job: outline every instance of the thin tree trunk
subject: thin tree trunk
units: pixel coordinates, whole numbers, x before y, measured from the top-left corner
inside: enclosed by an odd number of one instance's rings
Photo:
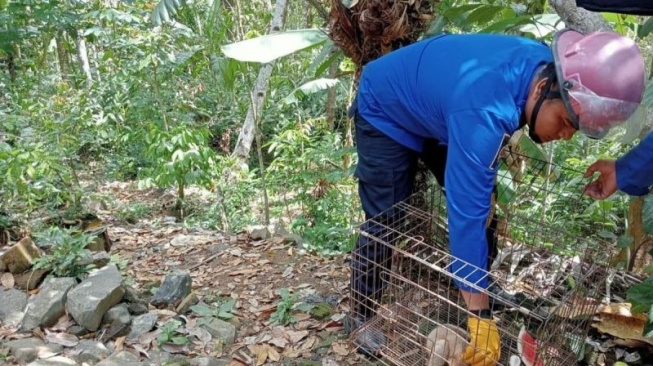
[[[261,116],[261,112],[264,104],[267,91],[269,84],[269,79],[272,73],[273,68],[276,62],[273,61],[262,66],[259,72],[253,92],[253,103],[249,106],[245,121],[241,130],[234,150],[233,155],[238,161],[242,168],[247,168],[247,160],[249,156],[256,129],[255,122],[255,116]],[[277,0],[271,26],[270,33],[276,33],[280,31],[284,22],[285,15],[288,5],[288,0]]]
[[[336,109],[336,86],[328,87],[327,93],[326,112],[327,124],[331,132],[335,129]],[[334,60],[330,66],[328,72],[328,78],[335,78],[337,74],[339,65],[338,60]],[[331,47],[331,54],[337,52],[337,47]]]
[[[611,28],[607,22],[600,13],[587,11],[587,10],[577,7],[575,0],[549,0],[549,3],[566,25],[583,33],[588,33],[603,30],[610,30]]]
[[[86,86],[89,87],[92,85],[93,79],[91,74],[86,43],[84,37],[79,33],[77,39],[76,37],[77,57],[78,61],[81,67],[82,71],[86,77]]]
[[[59,33],[55,39],[56,43],[57,56],[59,65],[59,69],[62,80],[67,81],[69,80],[70,72],[70,65],[68,53],[65,47],[65,41],[63,32],[59,32]]]

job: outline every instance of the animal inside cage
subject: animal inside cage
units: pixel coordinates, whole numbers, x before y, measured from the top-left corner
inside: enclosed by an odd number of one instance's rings
[[[577,173],[531,158],[519,155],[521,170],[516,173],[504,164],[498,182],[504,181],[504,186],[497,188],[497,209],[488,220],[488,243],[499,248],[492,257],[491,268],[473,268],[487,275],[490,285],[486,289],[461,276],[454,268],[454,262],[462,262],[449,254],[445,190],[433,185],[366,222],[368,230],[360,233],[366,240],[366,245],[354,251],[352,257],[353,283],[377,283],[371,292],[352,285],[350,318],[364,320],[356,324],[350,338],[355,346],[367,348],[366,341],[374,344],[371,355],[384,365],[417,366],[463,365],[460,356],[468,345],[467,319],[473,316],[468,312],[455,282],[462,283],[488,294],[494,319],[501,338],[501,350],[497,365],[569,366],[577,362],[588,332],[592,318],[599,307],[606,277],[605,266],[609,259],[608,243],[584,234],[572,233],[564,227],[570,222],[555,223],[569,206],[578,209],[586,204],[581,194],[583,182],[571,176]]]

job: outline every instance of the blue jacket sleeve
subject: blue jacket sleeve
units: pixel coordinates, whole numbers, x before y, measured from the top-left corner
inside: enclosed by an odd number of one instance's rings
[[[618,189],[631,195],[639,196],[647,194],[651,185],[653,185],[653,133],[649,133],[639,144],[622,157],[616,161],[616,173]]]
[[[452,114],[448,120],[448,151],[445,178],[447,200],[450,246],[451,253],[454,258],[450,267],[455,276],[464,280],[455,282],[463,291],[478,292],[477,286],[483,289],[488,287],[487,267],[488,255],[488,245],[485,233],[485,224],[490,211],[491,199],[496,172],[498,155],[503,145],[504,137],[508,136],[503,128],[508,123],[489,111],[481,110],[468,110]]]

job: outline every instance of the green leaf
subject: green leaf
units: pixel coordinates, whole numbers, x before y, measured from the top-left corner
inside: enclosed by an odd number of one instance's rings
[[[621,249],[630,247],[630,245],[634,242],[634,238],[629,235],[625,234],[620,236],[619,237],[617,241],[617,248]]]
[[[642,25],[638,28],[637,35],[640,38],[644,38],[648,35],[653,31],[653,17],[650,17]]]
[[[535,19],[534,23],[523,26],[519,28],[520,31],[533,34],[536,38],[543,38],[557,30],[558,26],[562,24],[559,15],[555,14],[542,14],[534,17]]]
[[[528,24],[532,21],[530,16],[521,16],[519,17],[515,17],[501,20],[496,22],[481,30],[480,33],[492,33],[496,32],[501,33],[508,31],[517,26]]]
[[[234,299],[229,299],[229,300],[223,303],[219,306],[219,310],[222,312],[230,312],[233,308],[236,302],[236,300]]]
[[[645,197],[642,209],[642,216],[643,224],[646,234],[651,235],[653,234],[653,195],[649,195]]]
[[[483,4],[467,4],[461,6],[449,8],[441,14],[452,21],[461,16],[465,13],[480,7]]]
[[[543,161],[549,161],[545,153],[539,145],[534,142],[524,134],[519,140],[519,143],[524,155],[526,155],[531,158],[537,159]],[[543,171],[547,171],[544,168]]]
[[[171,339],[172,343],[179,345],[185,345],[190,343],[189,339],[183,336],[176,336],[178,337],[174,337]]]
[[[502,6],[492,5],[484,5],[474,10],[467,16],[466,21],[467,24],[472,24],[477,23],[484,24],[489,22],[501,11],[506,8]]]
[[[213,316],[215,312],[214,309],[206,305],[202,304],[197,304],[199,305],[194,305],[190,307],[191,311],[192,311],[198,315],[203,316],[209,316],[207,317]]]
[[[316,29],[303,29],[301,30],[293,30],[281,33],[270,34],[255,38],[222,46],[223,53],[228,57],[245,62],[252,62],[267,63],[282,57],[304,49],[324,43],[328,38],[324,30]]]
[[[311,81],[297,88],[289,95],[284,99],[284,103],[291,103],[297,101],[296,95],[299,94],[307,95],[315,93],[320,91],[325,90],[336,85],[339,81],[336,79],[321,78],[316,80]]]
[[[653,79],[647,82],[642,102],[642,104],[648,107],[653,107]]]
[[[179,9],[186,4],[186,0],[161,0],[156,6],[151,14],[150,18],[153,25],[158,26],[165,22],[169,22]]]
[[[627,292],[627,298],[633,305],[633,312],[637,313],[641,313],[649,310],[653,303],[653,277],[648,277],[646,280],[639,284],[632,286]]]
[[[219,318],[224,320],[228,320],[234,318],[234,315],[228,312],[224,311],[220,311],[217,316]]]
[[[511,173],[505,168],[505,164],[502,162],[498,173],[497,190],[497,198],[499,202],[504,205],[508,204],[512,201],[516,194],[516,192],[511,177]]]
[[[644,326],[643,332],[643,336],[647,338],[653,338],[653,303],[648,311],[647,321],[645,325]]]

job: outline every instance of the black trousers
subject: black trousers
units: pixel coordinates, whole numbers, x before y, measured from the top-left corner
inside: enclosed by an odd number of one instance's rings
[[[389,210],[396,204],[408,198],[411,194],[416,172],[418,159],[422,160],[435,177],[439,184],[444,187],[444,179],[447,155],[447,147],[436,140],[427,140],[423,152],[418,153],[396,142],[378,130],[354,111],[358,157],[358,164],[355,174],[359,181],[359,194],[366,221],[360,229],[372,236],[379,237],[381,231],[394,220],[401,220],[402,213]],[[361,318],[368,318],[372,316],[383,291],[382,269],[388,269],[391,256],[391,248],[386,245],[381,245],[368,237],[360,235],[358,238],[352,258],[351,278],[350,282],[354,310]],[[497,222],[494,216],[486,232],[489,247],[490,265],[497,252],[497,244],[495,232]],[[375,221],[384,223],[384,227],[367,221],[373,217],[377,217]],[[392,238],[385,237],[384,242],[392,242]]]

